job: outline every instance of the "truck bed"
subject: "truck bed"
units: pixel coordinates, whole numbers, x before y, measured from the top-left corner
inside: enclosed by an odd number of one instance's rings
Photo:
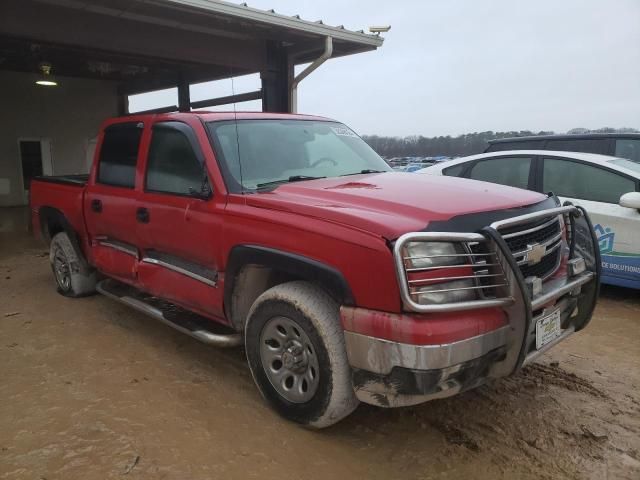
[[[73,175],[49,176],[39,176],[34,178],[34,180],[53,183],[75,185],[84,186],[88,182],[89,174],[75,174]]]
[[[41,220],[42,216],[49,218],[53,215],[59,218],[63,218],[75,232],[84,232],[83,202],[85,187],[88,181],[88,175],[65,175],[63,176],[40,176],[33,179],[31,183],[30,194],[30,201],[33,230],[37,237],[41,235]],[[45,240],[50,239],[45,234]]]

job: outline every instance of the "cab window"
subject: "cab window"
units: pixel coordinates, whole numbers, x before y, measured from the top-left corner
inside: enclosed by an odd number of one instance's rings
[[[149,191],[181,195],[192,195],[201,191],[206,178],[205,170],[201,159],[189,138],[191,131],[187,125],[176,122],[167,122],[154,125],[148,156],[145,189]]]
[[[105,129],[100,152],[98,167],[97,183],[126,188],[134,188],[135,182],[135,173],[141,136],[143,129],[142,123],[123,123],[110,126]]]
[[[622,195],[629,192],[635,191],[635,181],[616,173],[594,166],[572,161],[552,158],[545,158],[543,172],[543,191],[552,192],[557,195],[586,200],[617,204]]]
[[[472,168],[468,178],[520,188],[527,189],[529,184],[529,179],[532,157],[501,157],[478,161]]]

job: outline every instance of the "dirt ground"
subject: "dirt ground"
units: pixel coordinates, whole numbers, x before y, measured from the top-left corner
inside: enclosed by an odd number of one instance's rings
[[[592,324],[513,378],[501,380],[459,396],[410,408],[385,410],[363,405],[345,421],[325,431],[311,432],[280,419],[263,404],[246,365],[242,350],[215,350],[99,295],[74,301],[56,294],[44,247],[24,234],[2,233],[0,228],[0,479],[212,479],[216,478],[305,479],[347,478],[414,479],[448,478],[501,479],[521,478],[640,479],[640,294],[630,290],[605,288]]]

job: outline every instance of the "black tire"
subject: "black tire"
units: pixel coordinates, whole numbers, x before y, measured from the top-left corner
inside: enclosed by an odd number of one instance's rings
[[[80,297],[90,295],[95,293],[96,281],[96,272],[85,264],[79,253],[77,253],[66,232],[60,232],[55,235],[51,241],[49,258],[55,281],[57,285],[57,290],[61,295],[69,297]]]
[[[343,331],[339,318],[339,306],[328,294],[306,282],[296,281],[273,287],[262,294],[254,303],[248,315],[245,330],[245,344],[248,361],[253,377],[262,395],[279,414],[285,418],[312,428],[324,428],[336,423],[350,414],[359,405],[354,393],[351,377],[351,371],[346,354]],[[290,373],[308,379],[315,378],[315,382],[306,392],[296,388],[296,395],[311,397],[291,400],[292,393],[282,392],[285,387],[286,379],[281,385],[274,378],[275,374],[285,378],[289,371],[281,375],[280,370],[267,373],[264,357],[270,353],[260,353],[271,348],[268,331],[281,320],[286,319],[288,330],[296,330],[295,326],[299,328],[297,339],[304,338],[303,345],[308,343],[309,350],[302,346],[304,353],[309,353],[308,364],[317,366],[317,378],[313,376],[309,365],[307,373]],[[286,360],[283,352],[281,366],[285,370]],[[296,386],[305,384],[303,380],[296,379]],[[269,344],[269,348],[263,347],[262,342]],[[280,351],[274,346],[275,356]],[[300,365],[294,362],[293,366],[299,369]],[[281,347],[286,350],[286,342]]]

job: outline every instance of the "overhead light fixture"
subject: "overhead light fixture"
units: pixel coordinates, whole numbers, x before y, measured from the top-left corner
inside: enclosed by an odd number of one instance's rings
[[[370,26],[369,28],[369,32],[378,34],[388,32],[391,28],[390,24],[385,26]]]
[[[49,63],[40,64],[40,69],[42,74],[40,78],[35,82],[37,85],[44,86],[57,86],[58,84],[54,79],[51,74],[52,67]]]

